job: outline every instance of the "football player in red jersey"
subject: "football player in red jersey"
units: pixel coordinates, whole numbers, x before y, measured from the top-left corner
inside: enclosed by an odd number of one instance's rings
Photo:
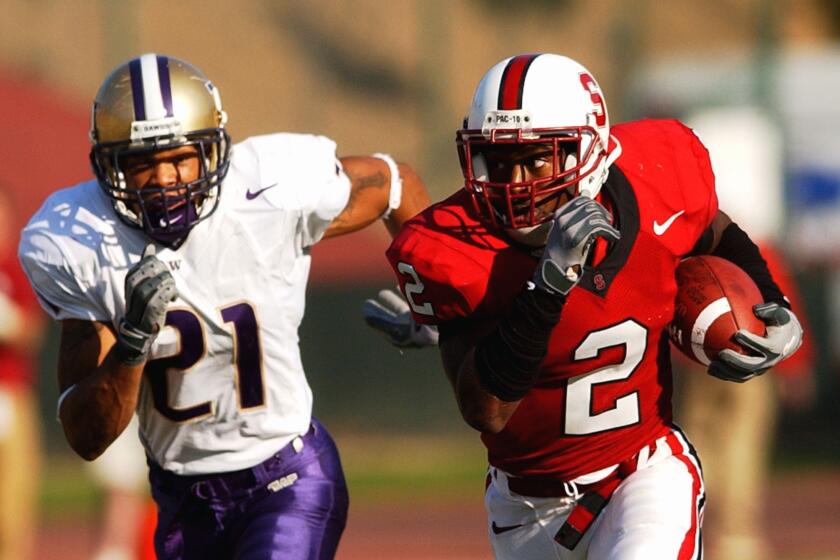
[[[666,328],[674,313],[675,269],[680,259],[694,253],[712,253],[734,261],[754,278],[766,300],[755,311],[767,324],[766,338],[741,331],[736,338],[749,354],[727,351],[709,365],[710,374],[739,383],[759,374],[797,350],[801,340],[801,328],[751,239],[719,210],[707,151],[690,129],[675,120],[644,120],[610,127],[605,102],[595,78],[579,63],[554,53],[511,57],[493,66],[480,81],[462,130],[456,136],[466,187],[408,221],[387,252],[411,313],[402,313],[393,297],[366,305],[367,320],[402,347],[432,343],[436,326],[443,364],[465,421],[480,432],[490,462],[486,500],[489,536],[496,558],[628,559],[633,558],[699,558],[704,489],[699,462],[687,439],[672,422],[669,346]]]

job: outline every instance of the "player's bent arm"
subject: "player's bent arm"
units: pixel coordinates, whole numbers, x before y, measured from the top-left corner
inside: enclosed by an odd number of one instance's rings
[[[64,396],[59,405],[58,413],[68,442],[77,454],[87,460],[94,460],[107,448],[126,427],[135,411],[143,368],[146,361],[133,365],[127,365],[119,360],[115,351],[116,336],[108,325],[98,322],[68,319],[61,321],[61,335],[58,360],[58,379],[60,391]]]
[[[430,201],[424,183],[411,167],[402,163],[398,164],[373,156],[354,156],[339,159],[351,182],[351,188],[348,203],[342,211],[333,221],[325,232],[325,238],[346,234],[364,228],[381,217],[392,236],[398,232],[403,223],[426,207]]]
[[[754,307],[754,312],[766,325],[766,336],[759,336],[745,330],[738,331],[734,336],[734,340],[745,349],[745,353],[723,350],[709,366],[709,374],[728,381],[743,382],[763,373],[795,352],[801,346],[803,332],[796,316],[790,309],[790,304],[774,280],[758,247],[743,230],[724,213],[719,211],[705,235],[708,245],[705,252],[729,260],[744,270],[757,285],[765,303]],[[702,238],[698,245],[704,242]]]
[[[498,322],[483,322],[464,320],[444,323],[439,326],[440,333],[439,346],[444,370],[452,386],[461,415],[467,424],[480,432],[497,433],[501,431],[515,411],[521,399],[511,402],[506,402],[486,390],[482,384],[476,367],[475,356],[476,346],[497,328]]]
[[[774,302],[789,308],[789,304],[770,273],[769,269],[757,246],[741,228],[726,214],[719,210],[691,254],[709,254],[727,259],[740,267],[753,279],[760,290],[765,302]]]

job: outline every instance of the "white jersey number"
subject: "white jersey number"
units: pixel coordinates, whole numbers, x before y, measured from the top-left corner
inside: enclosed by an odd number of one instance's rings
[[[209,416],[213,411],[212,403],[208,401],[184,408],[171,407],[168,391],[167,373],[171,370],[181,370],[175,373],[182,376],[205,355],[204,329],[200,318],[190,309],[172,309],[167,312],[165,325],[176,329],[180,342],[177,354],[148,361],[144,371],[151,386],[155,408],[164,416],[174,422],[193,421],[201,417]],[[240,410],[260,407],[265,403],[261,348],[256,315],[252,306],[243,301],[220,309],[220,313],[224,323],[232,323],[234,344],[233,357],[238,401]]]
[[[634,392],[616,399],[614,407],[599,413],[592,414],[593,390],[600,384],[624,380],[630,377],[643,358],[647,344],[647,329],[634,321],[627,320],[617,325],[590,333],[574,351],[574,360],[579,361],[594,358],[604,349],[623,345],[625,349],[624,360],[620,363],[607,366],[600,369],[570,378],[567,386],[565,414],[565,433],[572,435],[586,435],[631,425],[639,421],[640,415],[638,394]]]
[[[415,301],[415,295],[421,295],[425,289],[425,285],[420,279],[416,271],[412,265],[404,262],[399,262],[397,268],[400,273],[411,277],[413,281],[404,283],[404,290],[406,298],[412,310],[418,314],[432,316],[435,314],[431,303],[427,302],[420,304]]]

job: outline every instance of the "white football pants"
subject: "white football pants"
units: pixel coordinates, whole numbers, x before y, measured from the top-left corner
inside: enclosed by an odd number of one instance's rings
[[[607,505],[571,551],[554,541],[554,537],[576,503],[576,497],[540,498],[522,496],[509,491],[506,473],[490,466],[491,482],[486,491],[485,502],[488,513],[488,534],[496,560],[696,560],[702,558],[700,529],[705,496],[699,462],[682,432],[674,431],[656,441],[654,453],[640,452],[636,471],[631,474],[619,485]]]

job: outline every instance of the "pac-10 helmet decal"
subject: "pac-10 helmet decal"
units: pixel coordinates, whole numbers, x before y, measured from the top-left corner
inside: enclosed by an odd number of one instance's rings
[[[158,54],[144,54],[121,65],[110,74],[97,93],[92,110],[90,137],[93,145],[90,155],[92,167],[100,185],[111,199],[115,210],[121,219],[130,225],[144,230],[153,238],[165,244],[178,246],[193,226],[213,213],[218,204],[221,183],[228,169],[230,156],[230,139],[225,129],[227,117],[222,107],[218,90],[200,70],[183,60]],[[151,151],[171,149],[187,145],[194,145],[199,153],[200,171],[198,180],[173,186],[148,187],[138,190],[129,189],[121,166],[127,157]]]
[[[495,226],[513,229],[533,226],[550,220],[552,213],[539,212],[539,206],[552,200],[567,188],[575,196],[595,197],[606,179],[608,171],[609,122],[606,105],[597,82],[582,65],[566,57],[554,54],[528,54],[508,58],[493,66],[482,78],[476,90],[463,128],[457,132],[456,139],[466,188],[470,193],[481,217]],[[482,152],[505,145],[542,147],[552,155],[553,169],[551,176],[513,182],[492,181]]]

